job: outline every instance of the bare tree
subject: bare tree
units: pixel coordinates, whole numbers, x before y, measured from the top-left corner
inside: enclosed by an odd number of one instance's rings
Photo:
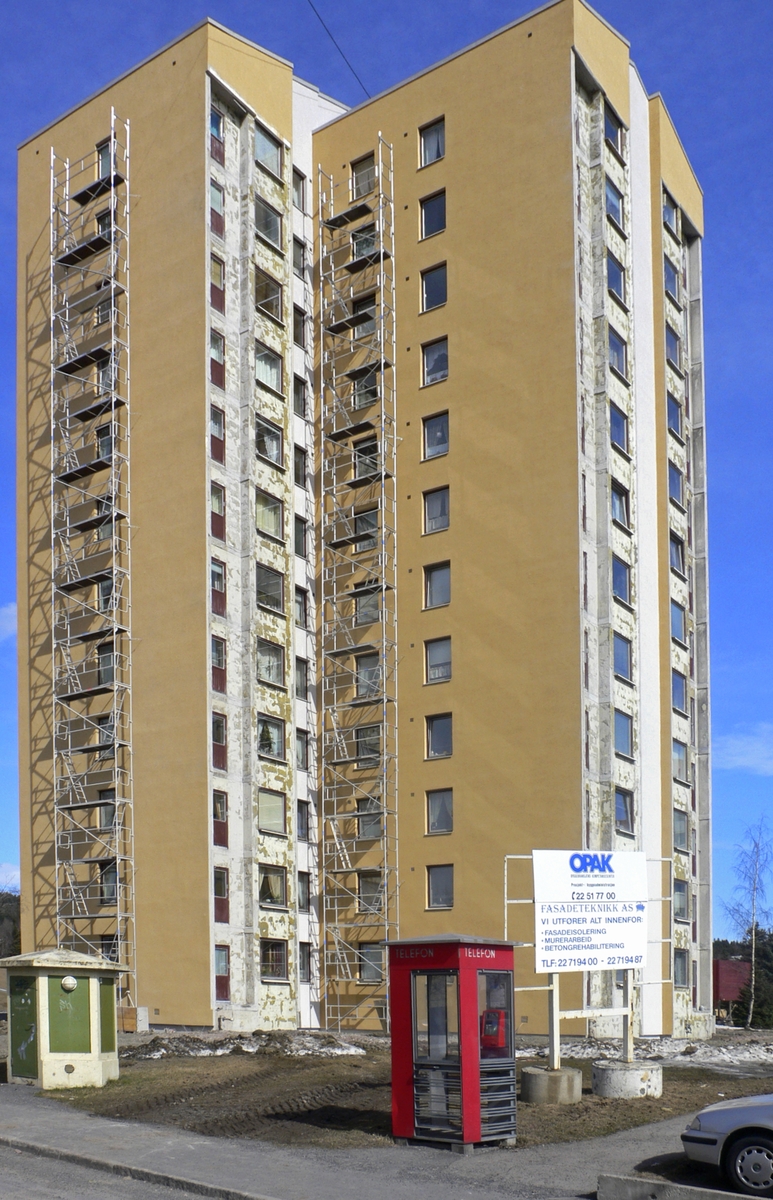
[[[749,990],[749,1002],[745,1025],[747,1029],[751,1027],[756,991],[756,958],[758,929],[761,922],[770,920],[770,913],[765,904],[768,881],[773,863],[773,841],[766,821],[763,815],[756,824],[746,829],[743,843],[736,846],[735,865],[736,883],[732,902],[724,906],[727,914],[743,938],[748,937],[751,943],[751,970]]]

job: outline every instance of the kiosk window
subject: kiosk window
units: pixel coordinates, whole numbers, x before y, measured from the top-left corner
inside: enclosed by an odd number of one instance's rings
[[[493,1058],[513,1059],[512,1033],[513,978],[510,972],[478,971],[479,1028],[480,1032],[480,1056],[482,1060]]]
[[[441,1062],[459,1059],[459,1027],[458,972],[415,972],[413,976],[415,1025],[415,1059]]]

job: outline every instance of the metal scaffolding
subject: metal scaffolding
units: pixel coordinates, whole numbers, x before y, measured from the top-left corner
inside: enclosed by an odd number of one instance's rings
[[[103,955],[121,964],[120,997],[123,1005],[136,1005],[131,738],[131,625],[129,429],[129,124],[111,112],[110,135],[79,162],[61,158],[51,150],[50,264],[51,424],[51,552],[53,756],[57,945]]]
[[[335,186],[332,178],[319,170],[320,320],[320,375],[322,430],[322,800],[321,823],[325,1006],[326,1026],[387,1024],[385,943],[398,932],[397,843],[397,730],[395,318],[393,183],[392,147],[379,135],[375,154],[355,165],[348,185]]]

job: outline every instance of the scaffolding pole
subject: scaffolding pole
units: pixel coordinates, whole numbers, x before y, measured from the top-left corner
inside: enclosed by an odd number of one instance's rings
[[[131,667],[129,292],[129,122],[120,120],[112,108],[109,136],[81,160],[73,161],[50,152],[50,281],[51,557],[53,813],[56,881],[56,939],[59,947],[103,956],[120,964],[119,997],[124,1006],[136,1005],[135,965]]]
[[[385,944],[398,933],[397,842],[397,710],[395,317],[393,173],[392,148],[380,135],[371,164],[361,164],[348,183],[338,185],[319,168],[319,297],[322,442],[322,584],[321,875],[326,1027],[389,1025]]]

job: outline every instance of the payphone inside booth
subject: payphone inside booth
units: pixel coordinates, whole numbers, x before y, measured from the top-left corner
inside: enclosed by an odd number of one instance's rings
[[[450,1142],[458,1146],[514,1139],[516,1127],[516,1087],[513,1030],[513,948],[507,943],[451,935],[441,938],[390,943],[390,998],[392,1049],[393,1135],[398,1139]]]

